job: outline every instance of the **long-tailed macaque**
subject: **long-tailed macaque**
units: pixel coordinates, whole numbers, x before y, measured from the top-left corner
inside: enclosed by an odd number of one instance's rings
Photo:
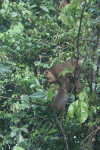
[[[77,63],[77,59],[75,58],[70,60],[69,60],[62,63],[59,63],[55,65],[44,71],[44,76],[48,81],[50,83],[56,83],[60,86],[58,87],[62,86],[66,88],[66,92],[68,92],[72,89],[73,85],[73,83],[70,78],[69,76],[68,78],[69,74],[69,73],[64,74],[66,75],[61,74],[59,77],[59,74],[63,71],[64,71],[65,68],[69,67],[73,70],[72,71],[71,75],[75,81],[76,78],[78,73],[81,68],[82,62],[79,58],[78,63],[78,65]],[[81,88],[81,84],[79,80],[77,80],[76,85],[76,91],[79,91]],[[76,63],[77,64],[77,68],[76,65]],[[75,74],[75,78],[74,76]]]
[[[57,117],[57,114],[59,114],[64,110],[66,102],[67,102],[67,92],[69,92],[72,88],[74,84],[74,82],[70,79],[75,80],[77,77],[77,75],[79,71],[81,68],[82,63],[79,59],[77,64],[77,59],[74,58],[74,59],[69,60],[62,63],[59,63],[44,71],[44,76],[48,81],[50,83],[57,83],[59,86],[58,91],[52,102],[53,112],[55,116],[56,121],[58,125],[62,131],[64,138],[64,139],[66,143],[66,150],[68,150],[68,146],[66,137],[65,132]],[[67,73],[65,75],[61,74],[59,77],[59,74],[63,71],[64,71],[65,67],[66,68],[69,67],[72,69],[71,78],[68,76],[71,74]],[[77,80],[76,85],[76,91],[79,91],[81,88],[81,84],[79,80]]]

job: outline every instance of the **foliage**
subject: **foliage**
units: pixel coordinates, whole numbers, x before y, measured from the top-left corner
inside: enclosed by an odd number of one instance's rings
[[[36,148],[41,149],[56,149],[60,150],[65,148],[65,145],[62,134],[55,122],[49,130],[50,125],[54,122],[54,118],[51,106],[54,91],[55,94],[55,89],[52,93],[52,88],[57,89],[53,84],[49,89],[43,77],[43,71],[47,68],[58,62],[62,62],[73,58],[74,56],[83,58],[87,56],[80,79],[83,87],[82,92],[77,97],[76,102],[74,94],[69,94],[70,98],[66,106],[65,112],[69,113],[58,117],[66,133],[68,140],[69,150],[73,149],[78,150],[83,147],[87,149],[95,149],[94,146],[98,149],[100,149],[100,130],[99,126],[100,122],[100,101],[99,103],[100,95],[100,49],[99,41],[100,23],[100,4],[99,0],[87,0],[87,2],[80,0],[72,0],[70,4],[66,4],[64,0],[59,4],[58,1],[51,0],[49,1],[45,0],[39,1],[41,0],[30,1],[24,0],[24,1],[5,0],[0,2],[0,80],[0,146],[1,150],[32,150]],[[64,75],[67,72],[72,73],[71,68],[68,67],[63,73]],[[95,79],[93,79],[92,73],[95,74]],[[91,90],[95,88],[95,93]]]

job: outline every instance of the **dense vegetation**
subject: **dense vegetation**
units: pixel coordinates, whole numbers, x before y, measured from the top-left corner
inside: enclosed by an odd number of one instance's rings
[[[82,84],[82,88],[81,93],[75,96],[74,92],[68,93],[68,101],[64,113],[58,117],[66,133],[69,149],[70,150],[100,150],[100,34],[100,4],[99,0],[74,0],[70,1],[44,0],[36,0],[32,1],[24,0],[0,0],[0,150],[32,150],[36,149],[47,150],[65,150],[65,142],[61,131],[54,121],[54,117],[51,105],[53,96],[56,93],[57,87],[56,85],[48,85],[43,75],[45,69],[59,62],[65,61],[75,57],[83,59],[83,63],[80,80]]]

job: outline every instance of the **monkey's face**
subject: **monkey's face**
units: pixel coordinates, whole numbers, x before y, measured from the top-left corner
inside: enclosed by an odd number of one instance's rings
[[[55,77],[52,73],[51,71],[47,70],[44,71],[44,76],[48,81],[50,83],[56,82],[56,78]]]

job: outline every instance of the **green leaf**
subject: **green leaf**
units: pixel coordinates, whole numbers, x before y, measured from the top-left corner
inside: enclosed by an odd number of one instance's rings
[[[79,99],[80,101],[84,101],[88,102],[88,96],[85,92],[81,92],[80,94],[79,92]]]
[[[76,6],[77,5],[81,2],[83,1],[81,0],[72,0],[70,4],[69,5],[69,10],[73,8],[72,7]]]
[[[64,70],[68,73],[72,73],[72,69],[69,67],[68,67]]]
[[[95,115],[97,112],[97,108],[95,106],[91,106],[90,108],[91,112],[93,112]]]
[[[64,72],[59,72],[61,73],[57,76],[60,77],[63,73]]]
[[[74,113],[77,115],[78,119],[80,122],[81,123],[85,122],[86,118],[87,120],[88,114],[88,107],[86,103],[82,101],[76,100],[78,101],[73,102],[69,107],[68,110],[68,114],[72,119],[74,117]],[[76,111],[75,112],[75,110],[76,110]]]
[[[72,73],[72,69],[69,67],[67,67],[64,71],[60,72],[61,73],[57,76],[59,77],[63,74],[64,75],[67,73]]]
[[[32,5],[31,8],[33,8],[37,7],[37,5]]]
[[[14,137],[16,134],[16,132],[12,131],[11,133],[11,137]]]
[[[23,148],[18,146],[14,146],[13,150],[26,150]]]
[[[87,120],[88,114],[88,107],[86,103],[82,101],[79,101],[77,108],[76,114],[80,122],[81,123],[85,122],[86,118]]]
[[[90,18],[90,14],[88,12],[84,12],[84,15],[88,17],[89,18]]]
[[[68,114],[72,119],[75,112],[75,102],[74,102],[69,106],[68,110]]]
[[[17,34],[23,31],[24,27],[22,24],[22,23],[19,22],[15,25],[12,24],[10,28],[7,32],[8,33],[13,34]]]
[[[40,92],[36,92],[30,95],[29,97],[34,98],[41,98],[45,96],[45,92],[41,91]]]
[[[17,16],[19,14],[16,12],[12,12],[11,18],[12,16],[13,18]]]
[[[40,6],[41,9],[47,12],[49,12],[47,8],[48,7],[42,6]]]
[[[48,98],[50,101],[51,102],[52,102],[53,96],[52,88],[49,88],[48,91]]]
[[[28,101],[29,100],[29,96],[27,95],[21,95],[21,101],[23,102],[24,101]]]
[[[93,64],[93,68],[95,72],[97,69],[97,65],[95,64]]]

